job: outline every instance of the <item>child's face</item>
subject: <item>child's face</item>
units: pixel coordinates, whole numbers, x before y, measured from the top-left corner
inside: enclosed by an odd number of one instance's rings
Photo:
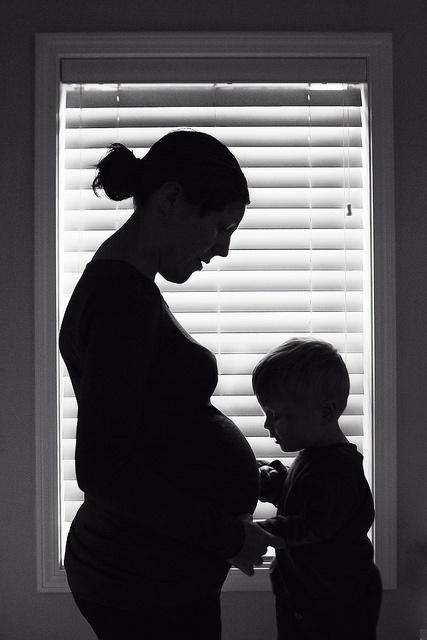
[[[279,399],[273,399],[263,404],[262,407],[266,415],[265,427],[280,446],[283,451],[288,452],[298,451],[309,447],[322,446],[327,435],[327,426],[322,418],[323,411],[321,407],[314,408],[308,404],[304,406],[299,406],[284,397]]]

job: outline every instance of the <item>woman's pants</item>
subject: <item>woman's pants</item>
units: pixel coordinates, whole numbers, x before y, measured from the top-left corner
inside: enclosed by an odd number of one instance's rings
[[[174,605],[167,605],[128,610],[100,605],[83,600],[75,597],[76,603],[82,614],[91,626],[99,640],[221,640],[221,621],[220,596],[215,598]]]

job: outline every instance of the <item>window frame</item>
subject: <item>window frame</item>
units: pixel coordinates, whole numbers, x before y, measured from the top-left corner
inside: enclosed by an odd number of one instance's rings
[[[59,566],[60,538],[58,528],[59,482],[58,429],[56,378],[57,370],[56,327],[56,272],[57,234],[55,213],[57,206],[57,171],[61,64],[71,59],[97,58],[101,62],[106,59],[192,58],[196,65],[198,59],[230,57],[285,60],[291,58],[361,58],[366,60],[368,78],[371,181],[371,205],[375,215],[372,222],[373,369],[372,374],[373,438],[373,491],[376,508],[376,519],[373,531],[376,558],[386,590],[396,588],[396,392],[394,215],[391,34],[209,33],[162,33],[88,34],[36,34],[35,190],[35,391],[37,538],[38,590],[42,592],[68,592],[65,570]],[[267,567],[257,568],[254,577],[249,578],[232,568],[224,590],[270,590]]]

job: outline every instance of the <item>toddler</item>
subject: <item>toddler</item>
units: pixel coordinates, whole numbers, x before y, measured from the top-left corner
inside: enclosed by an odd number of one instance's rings
[[[292,339],[267,354],[253,370],[253,386],[256,396],[266,415],[265,426],[284,452],[299,452],[288,469],[277,460],[270,463],[259,461],[261,484],[261,500],[277,505],[277,515],[258,524],[267,530],[285,539],[287,546],[277,551],[271,570],[271,578],[276,600],[278,640],[375,640],[382,591],[380,574],[373,561],[373,547],[367,535],[374,519],[373,498],[362,467],[363,457],[344,435],[339,426],[339,419],[346,406],[349,392],[349,376],[342,358],[329,343],[312,339]]]

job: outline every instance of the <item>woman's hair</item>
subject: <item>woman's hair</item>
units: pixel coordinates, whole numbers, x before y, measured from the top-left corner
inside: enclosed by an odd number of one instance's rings
[[[303,404],[308,406],[319,405],[328,400],[334,400],[337,404],[337,410],[340,416],[346,406],[349,393],[349,376],[345,363],[335,348],[330,344],[321,340],[293,338],[269,352],[256,366],[253,372],[252,381],[254,392],[262,405],[273,399],[279,399],[286,394],[293,402],[299,405]]]
[[[193,204],[202,204],[201,212],[209,210],[222,210],[229,204],[236,201],[249,204],[249,195],[247,181],[235,157],[225,145],[210,135],[192,130],[178,130],[167,134],[156,142],[142,159],[136,158],[132,151],[118,142],[110,145],[108,154],[96,165],[97,173],[92,185],[95,194],[101,188],[111,200],[122,200],[133,197],[143,201],[163,184],[169,181],[174,181],[179,183],[187,200]]]

